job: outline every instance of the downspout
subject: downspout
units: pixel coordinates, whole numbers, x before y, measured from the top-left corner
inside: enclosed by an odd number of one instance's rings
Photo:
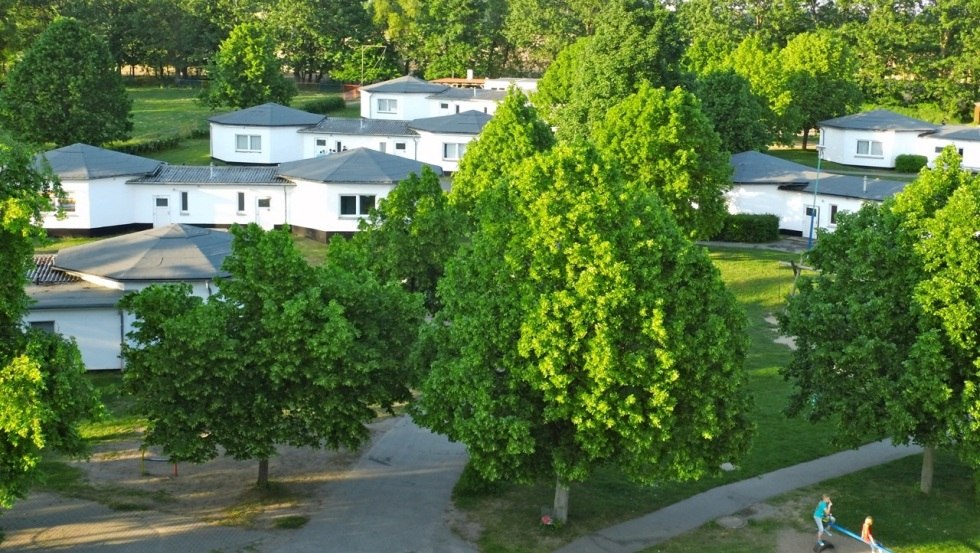
[[[122,356],[122,349],[125,339],[125,332],[124,311],[120,309],[117,309],[119,314],[120,324],[119,331],[120,329],[120,346],[119,367],[121,371],[125,368],[124,365],[124,360]]]

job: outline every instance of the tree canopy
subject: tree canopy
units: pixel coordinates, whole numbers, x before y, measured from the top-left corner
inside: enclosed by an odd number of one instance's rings
[[[275,44],[258,23],[243,23],[235,28],[221,46],[208,70],[210,81],[201,98],[210,107],[220,107],[245,108],[269,102],[287,105],[297,92],[294,84],[283,76],[281,64],[276,52]]]
[[[97,145],[127,138],[132,128],[130,117],[131,102],[104,40],[86,29],[79,21],[69,18],[58,18],[31,45],[7,75],[6,86],[0,89],[0,121],[20,140],[37,144],[52,143],[58,146],[82,143]]]
[[[259,459],[259,485],[268,482],[268,461],[280,444],[302,447],[358,447],[367,437],[366,423],[375,417],[374,405],[389,409],[395,402],[407,400],[414,376],[404,363],[422,317],[421,298],[407,293],[397,284],[381,284],[369,272],[330,262],[313,269],[299,256],[288,231],[265,231],[252,224],[234,228],[233,254],[223,264],[231,276],[219,282],[219,292],[206,301],[192,295],[187,285],[156,285],[122,298],[121,307],[138,317],[123,353],[128,365],[124,380],[137,399],[137,408],[150,419],[144,438],[147,444],[159,445],[175,460],[202,462],[218,455],[220,446],[235,459]]]

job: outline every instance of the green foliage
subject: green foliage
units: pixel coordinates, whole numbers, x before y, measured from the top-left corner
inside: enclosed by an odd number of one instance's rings
[[[426,329],[437,353],[415,409],[419,421],[466,444],[475,469],[487,480],[526,480],[557,475],[559,482],[578,482],[606,463],[617,465],[630,477],[643,482],[698,478],[745,450],[750,430],[744,413],[750,404],[743,389],[744,320],[702,249],[685,240],[655,194],[635,194],[596,152],[587,148],[559,146],[535,156],[503,175],[507,184],[490,189],[477,199],[478,226],[469,243],[451,261],[438,290],[444,307]]]
[[[346,103],[343,97],[339,96],[330,96],[323,98],[307,101],[300,104],[299,109],[312,113],[323,114],[327,114],[336,111],[346,109]]]
[[[728,152],[722,149],[720,138],[701,109],[697,97],[679,88],[669,92],[661,88],[655,89],[644,82],[638,91],[611,108],[593,132],[593,138],[598,148],[616,163],[631,186],[630,193],[642,195],[656,193],[689,238],[705,239],[716,234],[728,213],[724,192],[729,188],[731,171]]]
[[[779,216],[768,214],[735,214],[726,216],[721,230],[712,240],[735,242],[761,243],[777,241],[779,237]]]
[[[131,101],[127,95],[120,76],[104,41],[88,30],[79,21],[69,18],[58,18],[46,29],[23,55],[7,76],[6,86],[0,90],[0,120],[21,140],[36,144],[53,143],[58,147],[77,143],[98,145],[128,137],[132,127],[130,117]]]
[[[902,154],[895,157],[895,171],[903,173],[918,173],[922,168],[926,166],[928,161],[926,156],[911,154]]]
[[[275,44],[258,23],[243,23],[235,28],[221,46],[208,70],[210,84],[202,93],[201,98],[204,103],[213,108],[225,106],[233,108],[244,108],[271,102],[288,105],[297,92],[294,84],[283,76],[280,59],[276,56]]]
[[[366,271],[330,261],[314,270],[300,257],[287,230],[265,232],[255,225],[234,228],[233,252],[223,264],[232,277],[219,281],[219,292],[206,302],[191,295],[187,285],[152,286],[123,298],[120,307],[138,317],[123,354],[127,361],[126,384],[137,399],[138,410],[150,419],[144,439],[148,445],[160,445],[172,459],[200,462],[216,457],[219,446],[236,459],[269,459],[281,443],[301,447],[356,447],[368,437],[364,424],[374,418],[373,404],[388,408],[395,402],[407,400],[413,373],[404,363],[421,319],[421,301],[393,285],[379,283]]]
[[[720,136],[723,149],[733,153],[738,153],[752,150],[763,151],[776,139],[769,127],[773,117],[764,98],[753,91],[747,79],[730,70],[712,71],[699,77],[695,87],[696,93],[701,102],[702,111],[712,121],[714,129]]]

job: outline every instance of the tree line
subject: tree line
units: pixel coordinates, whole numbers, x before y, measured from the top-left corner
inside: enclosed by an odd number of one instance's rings
[[[716,60],[732,54],[748,38],[765,52],[780,51],[808,32],[826,34],[831,42],[853,51],[853,66],[847,66],[864,96],[873,103],[886,105],[931,104],[941,116],[956,120],[966,116],[980,96],[980,6],[973,0],[834,0],[823,2],[791,0],[614,0],[369,0],[365,2],[329,2],[325,0],[60,0],[49,2],[6,0],[0,5],[0,69],[7,68],[58,15],[76,18],[105,39],[117,67],[145,68],[161,76],[171,70],[181,76],[201,75],[232,30],[243,23],[259,23],[271,37],[285,66],[302,82],[329,79],[351,82],[371,82],[411,72],[428,79],[462,75],[471,68],[479,75],[541,76],[561,55],[584,39],[601,38],[612,14],[628,15],[619,21],[636,29],[620,46],[643,45],[674,66],[696,74]]]

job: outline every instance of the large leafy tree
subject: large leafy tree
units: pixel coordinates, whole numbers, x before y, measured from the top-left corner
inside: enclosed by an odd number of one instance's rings
[[[154,286],[123,298],[121,306],[139,317],[123,353],[127,361],[126,383],[149,422],[144,442],[162,446],[171,459],[203,462],[218,455],[220,446],[230,457],[259,460],[258,484],[263,487],[268,481],[268,460],[282,444],[303,447],[358,447],[368,436],[365,424],[375,416],[374,405],[389,409],[394,402],[407,400],[413,375],[401,360],[406,358],[422,316],[421,300],[393,284],[380,284],[369,272],[329,261],[314,270],[300,257],[287,231],[264,231],[255,225],[234,229],[233,252],[224,265],[231,278],[221,280],[219,292],[206,301],[191,295],[187,285]]]
[[[973,275],[980,250],[975,242],[977,203],[980,196],[980,179],[960,169],[957,154],[949,148],[936,160],[936,168],[926,171],[897,197],[880,205],[868,204],[855,214],[843,214],[834,233],[822,233],[809,258],[820,273],[800,280],[799,293],[791,298],[781,319],[781,330],[796,337],[797,345],[792,362],[783,371],[796,388],[791,398],[790,412],[814,419],[838,420],[837,440],[844,445],[856,445],[884,435],[899,443],[915,442],[925,447],[921,487],[927,493],[931,487],[934,448],[953,448],[976,468],[980,468],[980,447],[976,440],[977,388],[980,384],[975,367],[980,326],[976,321],[978,280]]]
[[[51,143],[62,146],[78,142],[99,145],[111,141],[127,138],[132,128],[130,117],[131,101],[126,92],[114,61],[104,41],[89,31],[74,18],[58,18],[40,35],[10,72],[5,86],[0,92],[0,120],[19,139],[36,144]]]
[[[469,244],[451,261],[438,290],[444,307],[427,330],[437,353],[417,404],[417,417],[427,426],[467,445],[473,467],[487,480],[551,478],[556,480],[555,517],[561,522],[567,519],[569,483],[585,480],[596,467],[615,464],[639,482],[698,478],[745,449],[749,436],[742,364],[745,348],[743,317],[704,251],[686,240],[655,194],[635,194],[616,171],[588,146],[558,146],[531,158],[507,174],[507,186],[496,187],[479,199],[480,222]]]
[[[212,107],[228,106],[234,108],[245,108],[269,102],[274,102],[287,105],[297,92],[294,84],[284,76],[280,60],[276,53],[275,43],[259,23],[243,23],[234,28],[228,38],[222,42],[220,48],[208,69],[210,80],[200,99]]]
[[[765,99],[753,91],[747,79],[731,70],[709,71],[698,77],[695,87],[695,93],[700,98],[703,113],[712,121],[715,131],[719,134],[724,148],[733,153],[752,150],[763,151],[776,140],[771,128],[773,117]]]
[[[610,109],[593,133],[596,146],[617,163],[635,194],[656,193],[689,238],[704,239],[712,237],[721,229],[727,209],[724,193],[730,185],[729,153],[722,148],[720,139],[709,119],[702,113],[698,97],[679,88],[669,91],[643,84],[638,91]]]
[[[44,236],[40,224],[42,212],[52,209],[50,195],[57,195],[60,189],[52,174],[36,167],[27,150],[17,145],[0,143],[0,283],[0,397],[4,398],[0,403],[0,507],[8,508],[18,497],[23,497],[36,477],[37,466],[43,450],[52,450],[75,456],[85,454],[85,445],[78,432],[78,423],[98,414],[99,402],[84,374],[85,370],[76,344],[60,336],[37,331],[24,332],[21,321],[27,310],[29,300],[24,288],[34,240]]]

